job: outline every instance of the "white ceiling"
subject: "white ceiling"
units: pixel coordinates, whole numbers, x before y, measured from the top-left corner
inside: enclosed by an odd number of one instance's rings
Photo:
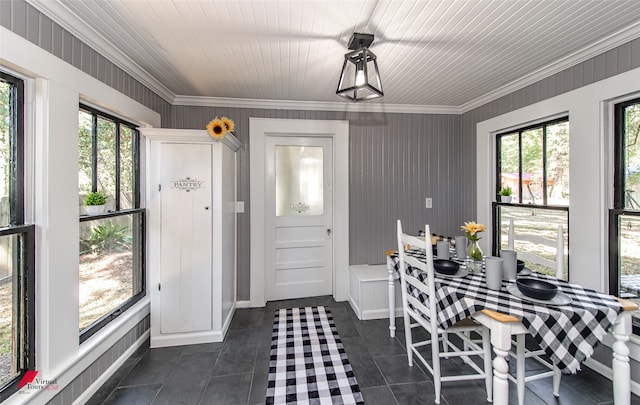
[[[375,39],[370,49],[377,55],[385,97],[367,102],[387,105],[444,106],[465,110],[551,74],[603,51],[640,36],[640,0],[476,0],[472,1],[374,0],[119,0],[97,1],[60,0],[28,0],[31,4],[110,58],[171,102],[197,103],[200,97],[286,101],[342,103],[343,99],[335,95],[340,70],[352,32],[374,33]]]

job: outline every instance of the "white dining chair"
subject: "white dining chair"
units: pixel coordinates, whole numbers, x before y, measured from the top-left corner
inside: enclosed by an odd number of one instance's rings
[[[442,382],[485,379],[488,402],[492,400],[492,369],[490,336],[489,329],[468,318],[446,329],[440,328],[437,323],[437,311],[434,279],[433,254],[430,241],[402,233],[401,221],[397,220],[397,235],[402,297],[408,364],[412,367],[414,356],[420,360],[433,377],[435,389],[435,402],[439,405],[441,396],[441,386]],[[460,357],[475,373],[441,376],[441,358]],[[413,249],[417,248],[424,249],[426,256],[426,264],[415,257],[407,255],[405,251],[409,246]],[[430,336],[425,340],[414,341],[413,328],[424,328]],[[418,349],[431,345],[431,365]],[[448,337],[449,334],[457,335],[468,349],[461,348]],[[481,343],[473,340],[467,335],[476,331],[482,338]],[[480,356],[483,360],[483,368],[476,364],[469,356]],[[416,269],[421,273],[420,277],[413,276],[408,269]],[[429,225],[425,225],[425,235],[431,235]],[[426,303],[416,297],[420,296],[427,298]]]
[[[540,349],[531,350],[526,348],[525,343],[525,334],[516,335],[514,343],[515,351],[510,352],[510,356],[516,359],[516,376],[509,374],[509,379],[516,384],[518,396],[518,405],[524,405],[525,386],[528,382],[550,377],[553,378],[553,395],[559,398],[559,390],[561,378],[561,371],[553,362],[549,361],[544,358],[545,354],[544,350]],[[564,279],[564,237],[562,225],[558,225],[557,239],[553,240],[533,234],[516,233],[513,219],[510,219],[508,235],[508,248],[514,251],[514,245],[516,240],[521,240],[548,247],[555,248],[555,261],[530,253],[518,252],[518,258],[548,267],[555,268],[556,273],[555,276],[559,279]],[[545,371],[526,374],[525,363],[528,358],[532,358],[545,367]]]
[[[555,250],[555,259],[551,260],[540,255],[530,252],[518,252],[518,258],[524,260],[553,269],[555,269],[555,277],[559,279],[564,279],[564,239],[563,228],[561,224],[558,225],[557,236],[555,240],[543,237],[537,234],[516,232],[513,219],[510,219],[509,224],[507,244],[509,250],[515,250],[515,241],[522,241],[546,247],[546,248]]]

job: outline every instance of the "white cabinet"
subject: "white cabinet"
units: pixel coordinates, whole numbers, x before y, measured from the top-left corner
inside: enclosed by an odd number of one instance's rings
[[[205,130],[151,129],[141,129],[149,157],[146,163],[146,197],[148,212],[147,286],[151,297],[151,347],[158,347],[222,341],[231,321],[236,303],[236,152],[241,145],[234,136],[228,135],[220,142],[212,139]]]

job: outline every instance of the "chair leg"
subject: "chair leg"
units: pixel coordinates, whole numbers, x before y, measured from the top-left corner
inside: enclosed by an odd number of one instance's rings
[[[516,336],[516,379],[517,383],[518,405],[524,405],[525,383],[525,334],[520,334]]]
[[[553,369],[554,374],[553,377],[553,393],[555,397],[559,397],[559,390],[560,382],[562,374],[560,370],[554,362]]]
[[[492,359],[491,350],[490,333],[488,329],[484,329],[482,332],[482,342],[484,353],[484,371],[486,376],[485,381],[487,396],[487,401],[492,403]]]
[[[448,334],[443,332],[442,337],[443,352],[446,353],[449,351],[449,345]],[[446,359],[450,358],[447,356],[445,356]],[[439,342],[438,343],[439,345]]]
[[[408,365],[411,366],[413,365],[413,361],[412,340],[410,318],[407,312],[408,311],[404,311],[404,317],[405,337],[405,341],[408,359]]]
[[[439,344],[437,338],[433,334],[431,337],[432,360],[433,376],[434,381],[435,399],[435,404],[440,404],[441,390],[441,378],[440,359],[439,350],[437,345]],[[446,334],[442,335],[446,337]]]

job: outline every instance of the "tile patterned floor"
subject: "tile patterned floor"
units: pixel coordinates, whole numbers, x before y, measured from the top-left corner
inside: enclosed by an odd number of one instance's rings
[[[303,299],[271,302],[264,308],[237,310],[224,342],[157,349],[149,349],[147,344],[134,353],[87,403],[93,405],[194,404],[251,405],[264,403],[266,388],[273,316],[276,309],[289,307],[327,305],[330,309],[367,405],[389,405],[434,404],[434,390],[431,376],[416,366],[407,367],[403,333],[399,333],[396,339],[389,338],[387,320],[359,321],[347,302],[336,303],[330,296]],[[551,404],[612,404],[612,382],[584,367],[577,375],[563,376],[559,399],[553,398],[550,378],[528,383],[525,398],[526,405]],[[486,403],[483,382],[454,382],[443,384],[441,404],[448,405]],[[516,404],[515,385],[510,385],[510,403]],[[640,405],[640,399],[633,395],[632,404]],[[402,320],[398,319],[398,330],[402,329]],[[451,363],[452,368],[461,364]]]

